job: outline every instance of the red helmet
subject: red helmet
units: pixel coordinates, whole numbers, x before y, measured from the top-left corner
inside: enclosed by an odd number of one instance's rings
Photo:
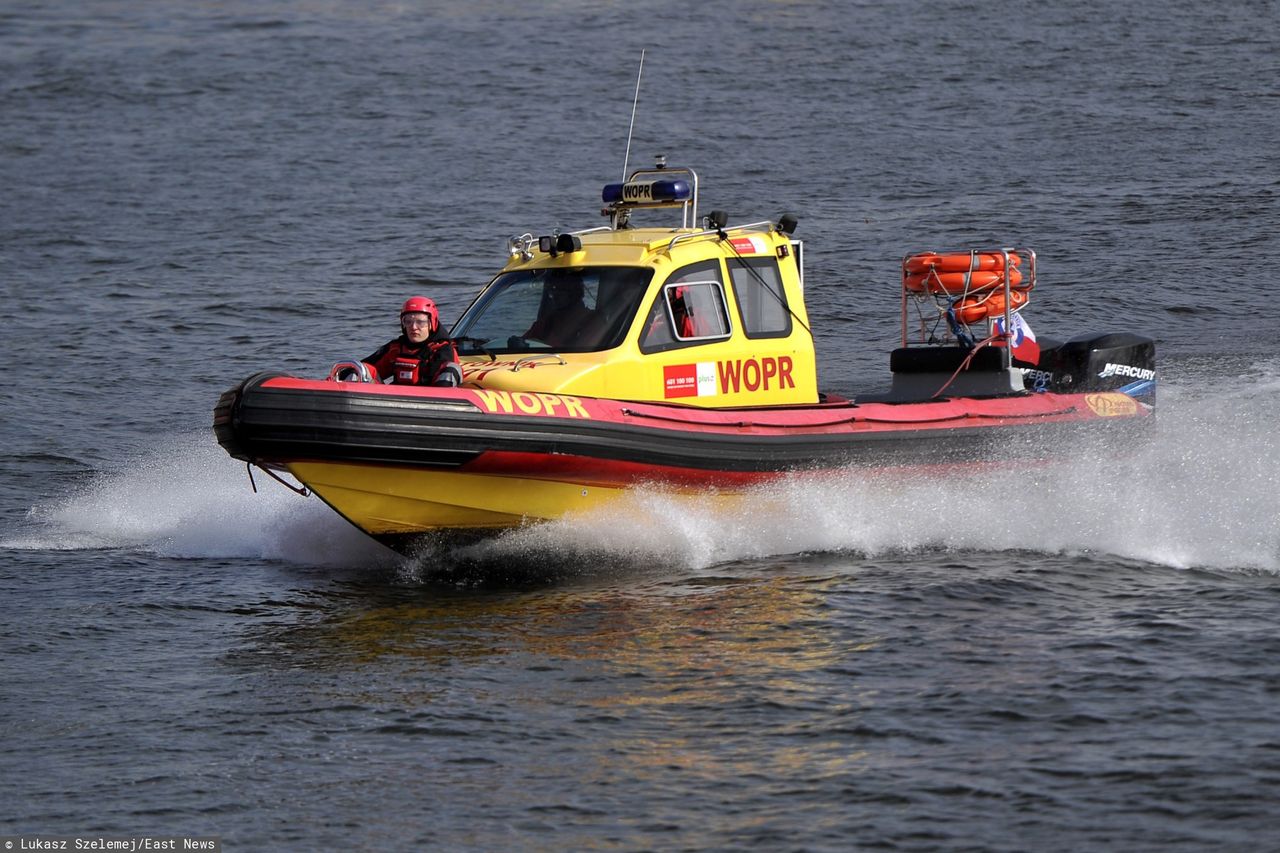
[[[433,333],[439,326],[439,313],[435,304],[431,299],[420,296],[413,296],[405,301],[400,312],[402,322],[405,314],[412,313],[426,313],[430,319],[430,329]]]

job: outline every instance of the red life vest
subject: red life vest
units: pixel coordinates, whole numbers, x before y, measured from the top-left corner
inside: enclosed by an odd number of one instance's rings
[[[380,379],[389,378],[396,385],[431,385],[436,382],[443,369],[458,358],[451,340],[438,333],[439,337],[435,336],[422,344],[414,345],[402,337],[388,343],[364,360],[373,370]]]
[[[399,357],[395,359],[393,367],[394,371],[393,380],[394,384],[411,385],[417,385],[421,360],[416,358]]]

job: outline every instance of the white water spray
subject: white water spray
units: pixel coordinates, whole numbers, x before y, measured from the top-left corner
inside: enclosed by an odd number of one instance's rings
[[[642,491],[597,512],[518,532],[473,549],[477,557],[515,556],[530,552],[611,552],[632,558],[704,566],[735,560],[804,552],[847,551],[867,556],[926,550],[988,551],[1023,550],[1051,553],[1108,555],[1182,568],[1280,573],[1280,442],[1268,426],[1280,413],[1280,383],[1257,385],[1207,401],[1179,401],[1174,393],[1162,407],[1154,441],[1132,448],[1123,459],[1086,452],[1058,464],[935,475],[850,471],[819,477],[796,477],[732,501],[674,497]]]
[[[100,475],[71,495],[31,509],[29,530],[0,544],[9,548],[63,550],[94,549],[129,549],[173,557],[258,558],[321,565],[355,565],[386,564],[392,554],[359,532],[315,498],[305,499],[264,476],[258,475],[258,493],[253,492],[243,465],[229,458],[207,432],[173,438],[113,473]]]
[[[529,556],[605,555],[618,561],[703,567],[730,561],[804,552],[846,551],[866,556],[922,550],[1019,550],[1110,555],[1177,567],[1280,573],[1280,442],[1269,427],[1280,413],[1280,382],[1256,384],[1203,401],[1180,400],[1175,392],[1163,399],[1155,440],[1121,461],[1087,454],[1053,466],[933,476],[851,471],[819,477],[800,477],[732,499],[678,497],[644,489],[598,511],[516,531],[457,553],[467,559],[518,561]],[[242,466],[226,457],[205,432],[181,437],[113,473],[101,475],[75,494],[32,509],[27,531],[0,544],[10,548],[72,549],[119,548],[180,557],[275,559],[311,565],[394,566],[397,558],[347,524],[316,498],[304,499],[262,476],[253,494]]]

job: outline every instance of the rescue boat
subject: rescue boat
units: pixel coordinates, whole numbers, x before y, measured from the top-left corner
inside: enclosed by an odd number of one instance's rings
[[[1003,465],[1052,458],[1097,437],[1123,436],[1119,448],[1153,421],[1156,381],[1154,341],[1130,332],[1079,335],[1066,341],[1035,339],[1022,315],[1036,284],[1036,253],[1026,248],[910,252],[901,263],[901,345],[890,353],[890,387],[851,399],[819,391],[813,335],[805,303],[804,249],[793,216],[732,226],[721,210],[698,217],[698,175],[660,162],[603,189],[605,226],[572,232],[511,237],[507,264],[479,293],[449,333],[459,349],[464,384],[447,388],[380,384],[359,362],[338,362],[325,379],[259,372],[223,394],[215,408],[214,431],[229,455],[280,479],[286,473],[366,534],[405,551],[423,534],[485,535],[598,507],[640,486],[698,495],[733,495],[774,480],[848,469]],[[640,225],[638,219],[674,213],[675,222]]]

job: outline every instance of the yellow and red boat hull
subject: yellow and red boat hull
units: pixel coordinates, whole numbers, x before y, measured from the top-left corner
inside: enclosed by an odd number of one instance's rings
[[[642,403],[544,393],[339,383],[263,374],[249,379],[224,395],[215,414],[215,432],[230,455],[270,469],[286,470],[360,530],[385,541],[440,531],[480,534],[599,508],[642,485],[677,493],[729,496],[775,479],[853,467],[882,469],[1017,463],[1070,453],[1071,439],[1123,434],[1152,422],[1151,408],[1120,392],[1026,394],[994,398],[960,398],[908,403],[857,403],[835,398],[819,404],[752,409],[710,409],[659,403]]]

